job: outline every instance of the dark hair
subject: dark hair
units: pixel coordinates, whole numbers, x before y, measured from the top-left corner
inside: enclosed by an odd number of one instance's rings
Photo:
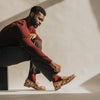
[[[38,14],[40,11],[45,17],[46,15],[46,11],[44,10],[45,9],[39,6],[34,6],[31,8],[31,12],[35,12],[33,13]]]

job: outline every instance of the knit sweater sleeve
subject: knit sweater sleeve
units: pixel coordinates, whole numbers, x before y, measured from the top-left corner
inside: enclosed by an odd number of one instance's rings
[[[23,46],[24,46],[27,51],[36,59],[47,64],[49,64],[52,60],[47,56],[37,47],[36,47],[30,39],[29,35],[30,33],[27,28],[24,22],[22,23],[18,23],[16,24],[18,29],[18,33],[20,36],[19,41],[22,45]]]

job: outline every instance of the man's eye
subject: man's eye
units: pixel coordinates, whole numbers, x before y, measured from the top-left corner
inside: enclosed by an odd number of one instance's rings
[[[40,17],[39,20],[43,21]]]

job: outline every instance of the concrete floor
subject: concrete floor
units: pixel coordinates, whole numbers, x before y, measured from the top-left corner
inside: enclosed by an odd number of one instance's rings
[[[100,100],[100,92],[90,93],[92,92],[88,91],[87,90],[80,87],[73,87],[67,88],[69,87],[63,87],[63,88],[57,91],[52,90],[44,91],[36,91],[32,89],[22,90],[18,90],[4,91],[0,91],[0,100],[12,100],[10,99],[17,100],[31,100],[33,99],[36,100],[34,99],[39,100],[52,100],[50,99],[57,100]]]

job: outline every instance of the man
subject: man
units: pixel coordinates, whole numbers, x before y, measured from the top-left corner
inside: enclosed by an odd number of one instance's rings
[[[2,65],[4,67],[9,65],[16,64],[20,62],[29,60],[31,61],[30,65],[30,69],[29,74],[25,81],[24,86],[31,87],[37,90],[46,90],[46,87],[40,86],[37,84],[36,79],[36,74],[38,74],[41,72],[43,73],[46,78],[50,81],[52,81],[53,85],[55,89],[56,90],[60,89],[62,86],[68,83],[74,79],[76,77],[74,73],[73,75],[66,77],[62,77],[58,75],[57,75],[59,71],[60,73],[61,68],[60,65],[59,65],[55,63],[47,56],[41,51],[42,47],[42,41],[41,39],[36,32],[36,28],[41,25],[42,21],[43,22],[46,15],[46,13],[44,9],[42,7],[38,6],[34,6],[33,8],[32,6],[30,13],[28,17],[14,22],[8,25],[4,28],[1,30],[0,35],[0,65]]]

